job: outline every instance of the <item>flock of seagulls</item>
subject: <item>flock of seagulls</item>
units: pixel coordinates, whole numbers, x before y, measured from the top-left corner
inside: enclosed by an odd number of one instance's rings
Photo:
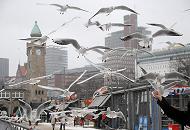
[[[86,57],[87,51],[94,51],[102,55],[103,59],[107,59],[110,54],[114,52],[120,51],[124,52],[120,60],[125,56],[137,55],[137,53],[146,53],[152,56],[154,56],[152,53],[143,49],[130,48],[111,48],[103,46],[84,47],[79,44],[76,39],[68,38],[50,38],[50,35],[56,32],[61,28],[70,23],[74,20],[81,17],[75,17],[70,20],[66,22],[61,25],[56,29],[45,35],[39,38],[34,37],[30,38],[22,38],[18,40],[24,40],[29,41],[37,45],[43,46],[49,38],[56,44],[63,46],[72,45],[81,56],[91,65],[99,70],[100,72],[82,81],[78,82],[86,72],[86,70],[74,81],[71,83],[67,89],[55,88],[57,87],[44,86],[39,84],[42,79],[50,77],[54,75],[55,73],[45,76],[38,77],[16,83],[10,84],[8,85],[12,87],[24,84],[32,84],[35,85],[36,83],[39,88],[50,90],[63,92],[60,96],[65,97],[70,96],[75,92],[70,92],[70,88],[76,84],[80,84],[84,83],[97,76],[101,76],[102,75],[109,80],[114,76],[134,83],[145,80],[156,90],[159,90],[163,96],[167,96],[168,90],[177,84],[183,81],[189,82],[190,77],[178,72],[173,72],[166,74],[163,76],[159,74],[155,73],[147,73],[146,70],[140,67],[144,75],[139,78],[134,80],[129,78],[121,73],[123,71],[127,69],[125,68],[117,70],[113,70],[104,66],[93,63],[90,59]],[[184,35],[172,29],[172,27],[168,28],[162,24],[154,23],[147,23],[148,25],[157,27],[161,28],[150,36],[148,36],[138,32],[135,32],[126,36],[118,38],[123,41],[126,41],[136,39],[144,44],[143,48],[145,48],[147,43],[149,49],[151,43],[153,43],[153,39],[158,37],[165,36],[181,36]],[[101,114],[105,113],[108,118],[122,118],[126,123],[126,119],[124,115],[121,111],[113,111],[108,107],[106,111],[102,111],[97,114],[98,109],[92,109],[84,108],[82,109],[72,108],[68,111],[64,111],[64,109],[58,112],[51,112],[52,115],[56,115],[60,118],[69,118],[68,114],[73,117],[84,117],[89,114],[93,116],[93,119],[97,119]],[[128,7],[123,5],[115,6],[101,8],[91,17],[90,17],[85,25],[87,28],[91,26],[96,26],[103,31],[109,31],[113,27],[129,27],[133,26],[132,24],[114,23],[111,22],[102,24],[98,21],[92,21],[97,15],[104,14],[108,16],[114,11],[120,10],[127,11],[134,14],[139,15],[136,11]],[[23,110],[23,114],[20,120],[26,121],[30,123],[38,123],[40,119],[40,115],[44,110],[48,110],[54,107],[51,103],[52,101],[45,102],[38,106],[37,110],[32,110],[31,106],[26,102],[19,99],[20,106]],[[79,7],[72,6],[68,5],[53,4],[37,3],[37,5],[41,5],[50,6],[56,7],[60,14],[64,14],[68,10],[74,10],[88,13],[90,12]],[[177,45],[184,47],[185,45],[177,43],[172,43],[168,41],[167,43],[170,47]],[[165,85],[164,83],[169,80],[174,80],[170,83]],[[64,107],[61,105],[59,105],[55,108]],[[105,49],[107,51],[101,51]],[[189,11],[190,9],[184,10]],[[105,62],[107,60],[102,60]]]

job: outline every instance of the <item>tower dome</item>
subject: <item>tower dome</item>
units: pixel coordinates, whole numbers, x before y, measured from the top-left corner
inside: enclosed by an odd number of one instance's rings
[[[31,32],[30,36],[33,37],[41,37],[42,35],[40,30],[37,24],[37,21],[35,21],[35,24]]]

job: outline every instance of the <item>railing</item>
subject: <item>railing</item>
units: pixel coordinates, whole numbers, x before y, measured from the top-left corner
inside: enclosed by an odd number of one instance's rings
[[[31,130],[29,126],[25,126],[21,124],[11,122],[6,120],[0,119],[0,130]]]

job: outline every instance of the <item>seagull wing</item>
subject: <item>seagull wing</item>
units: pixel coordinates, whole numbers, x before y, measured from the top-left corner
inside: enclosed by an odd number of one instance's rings
[[[119,23],[111,23],[111,26],[133,26],[131,24],[127,24]]]
[[[55,6],[61,8],[63,8],[63,5],[57,4],[50,4],[48,5]]]
[[[144,75],[140,77],[139,76],[139,80],[142,80],[140,81],[145,80],[155,80],[158,76],[158,74],[153,73],[149,73]]]
[[[106,12],[110,9],[108,8],[102,8],[89,19],[91,19],[97,15],[101,13],[108,13]]]
[[[160,36],[181,36],[184,34],[181,34],[175,31],[166,29],[161,29],[163,30],[160,30],[156,32],[151,36],[154,38]]]
[[[41,38],[22,38],[24,39],[19,39],[17,40],[21,40],[32,41],[39,40]]]
[[[146,36],[141,33],[136,32],[134,33],[133,33],[124,37],[119,38],[124,41],[127,41],[133,39],[141,39],[139,40],[146,39],[148,37]]]
[[[115,11],[115,9],[126,10],[136,14],[139,14],[137,12],[133,10],[126,6],[115,6],[114,9]]]
[[[86,57],[84,56],[85,59],[88,63],[96,68],[101,71],[106,69],[104,66],[100,65],[98,65],[94,63]]]
[[[77,83],[77,84],[81,84],[97,76],[102,75],[105,73],[98,73],[84,80]]]
[[[155,56],[155,55],[143,49],[137,49],[137,51],[144,52],[150,54],[151,56]]]
[[[120,112],[116,112],[118,117],[121,118],[126,122],[126,119],[123,113],[124,112],[118,111]]]
[[[185,45],[181,43],[176,43],[174,44],[178,45],[182,47],[185,47]]]
[[[49,100],[45,102],[38,106],[36,112],[36,118],[34,119],[40,119],[40,114],[50,105],[51,101],[52,100]]]
[[[106,54],[104,52],[100,50],[95,48],[95,49],[92,50],[102,55]]]
[[[122,68],[124,69],[120,69],[113,72],[121,72],[125,70],[126,70],[126,68]]]
[[[190,11],[190,9],[185,9],[187,10],[183,10],[186,11]]]
[[[123,78],[132,82],[136,82],[134,80],[127,77],[120,73],[116,73],[115,72],[111,73],[117,76],[118,74],[118,76]]]
[[[31,115],[32,109],[30,105],[24,101],[20,99],[18,99],[21,107],[23,108],[26,113],[26,114],[29,120],[31,117]]]
[[[159,27],[163,29],[168,29],[162,24],[151,23],[147,23],[148,25],[155,26]]]
[[[60,28],[71,22],[75,19],[80,18],[81,17],[75,17],[70,20],[64,23],[60,26],[54,30],[47,34],[47,36],[52,34],[59,30]]]
[[[88,71],[86,69],[75,81],[71,83],[67,89],[68,90],[79,80],[80,80],[83,75]]]
[[[38,86],[38,87],[49,90],[58,91],[66,92],[65,91],[65,90],[60,88],[47,86],[39,85]]]
[[[89,12],[89,11],[82,9],[78,7],[71,6],[67,5],[68,8],[71,9],[79,10],[87,12]]]
[[[147,71],[143,68],[140,66],[139,66],[141,70],[143,73],[143,74],[147,74]]]
[[[94,52],[94,49],[99,49],[111,50],[111,48],[103,46],[96,46],[89,48],[85,51],[93,50]],[[97,50],[95,50],[95,51],[96,51]]]
[[[72,44],[78,51],[81,47],[75,39],[53,39],[53,42],[60,45],[65,45]]]
[[[169,89],[175,86],[175,85],[180,83],[182,81],[175,81],[173,82],[172,82],[164,86],[164,90]]]
[[[166,79],[172,78],[176,79],[174,78],[179,79],[183,79],[187,81],[189,81],[190,77],[186,75],[185,75],[182,73],[175,71],[174,72],[166,73],[165,76]]]

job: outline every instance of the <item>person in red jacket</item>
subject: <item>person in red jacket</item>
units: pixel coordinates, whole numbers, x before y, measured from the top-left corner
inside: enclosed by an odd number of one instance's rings
[[[182,125],[182,129],[184,129],[184,126],[189,129],[190,129],[190,102],[188,102],[187,111],[181,111],[171,106],[166,100],[163,96],[161,96],[160,92],[156,90],[152,92],[153,97],[157,99],[157,103],[162,109],[167,116],[177,122]]]

